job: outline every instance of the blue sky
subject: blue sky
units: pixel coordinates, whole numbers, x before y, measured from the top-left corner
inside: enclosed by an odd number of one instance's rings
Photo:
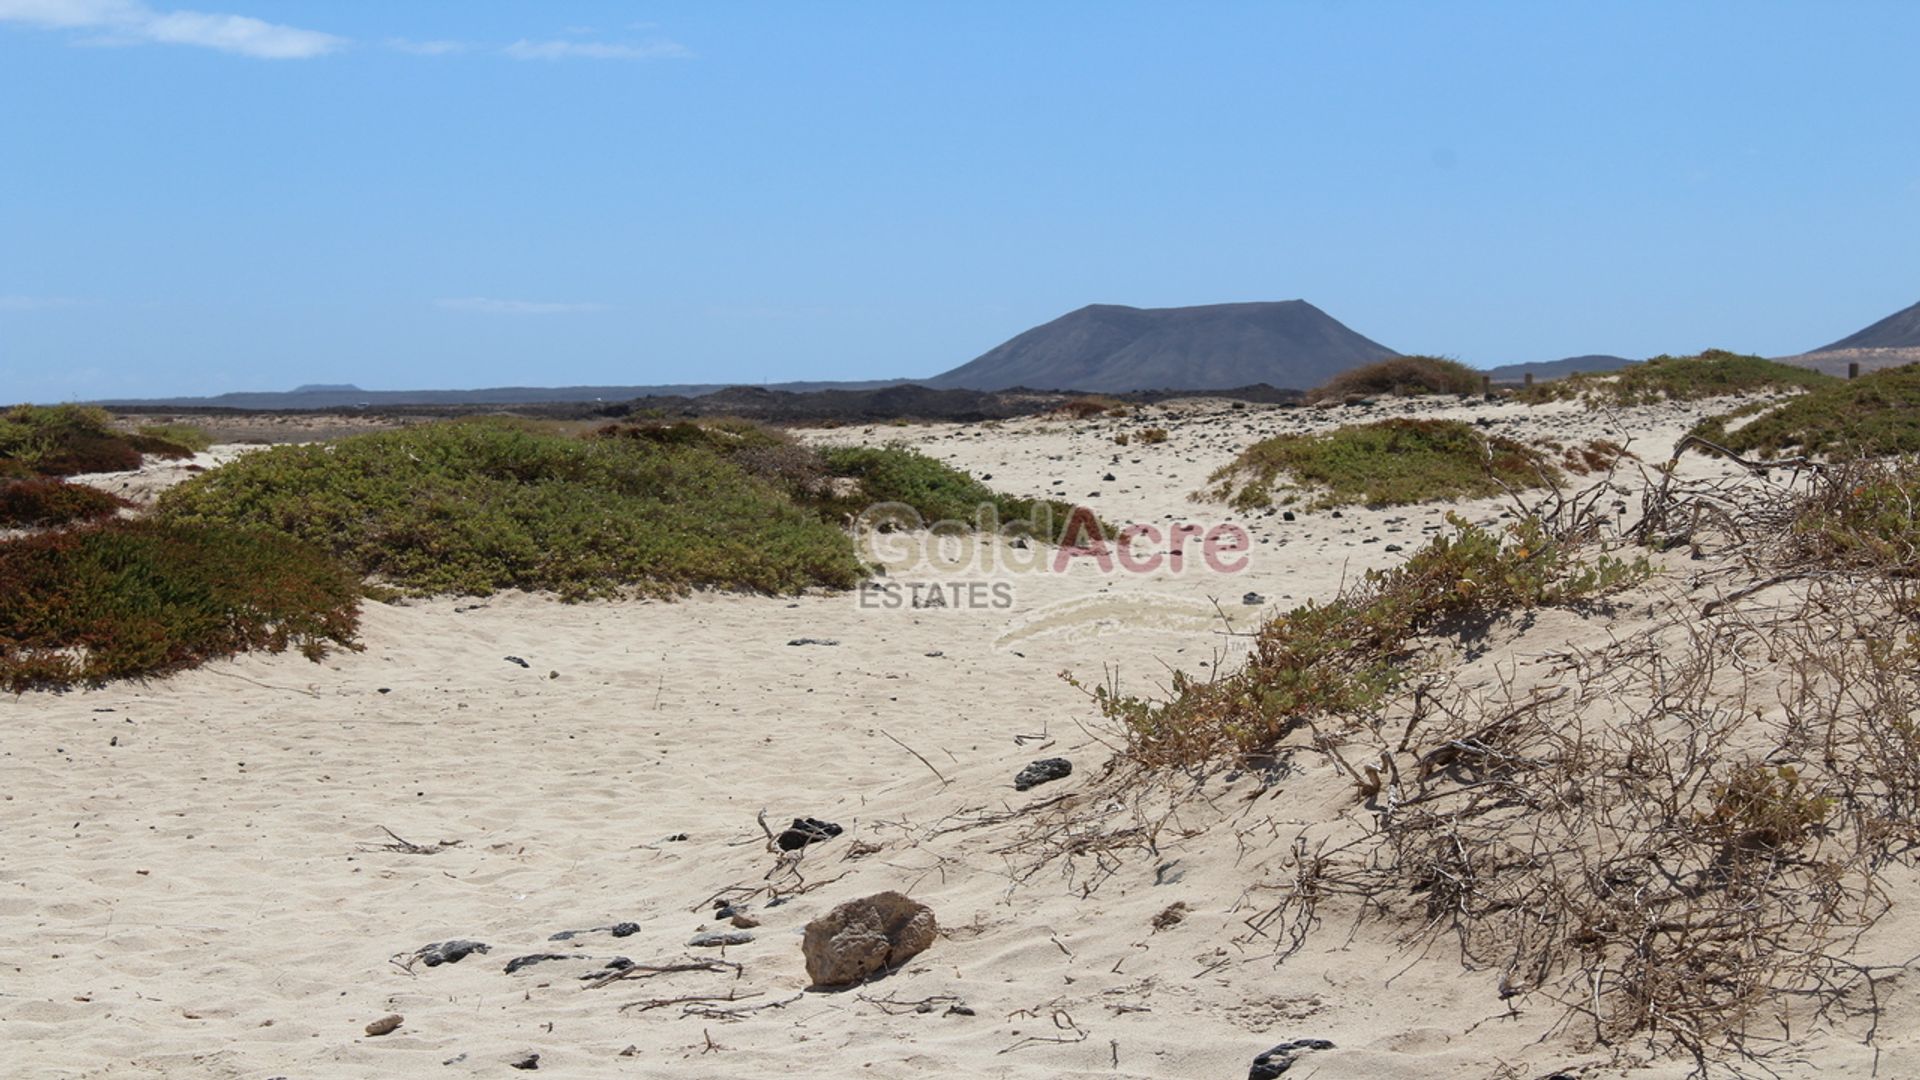
[[[1918,300],[1920,5],[1856,3],[963,3],[271,2],[255,0],[0,0],[0,400],[203,393],[338,381],[383,388],[924,376],[963,362],[1023,329],[1093,301],[1151,306],[1303,297],[1383,344],[1487,365],[1600,351],[1636,356],[1720,346],[1775,355],[1818,346]]]

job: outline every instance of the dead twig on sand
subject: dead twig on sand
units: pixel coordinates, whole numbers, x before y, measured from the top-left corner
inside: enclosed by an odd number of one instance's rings
[[[879,733],[910,753],[931,771],[941,782],[944,786],[951,783],[935,766],[917,751],[881,728]]]
[[[456,840],[449,841],[443,840],[431,845],[424,845],[409,841],[402,837],[383,824],[380,828],[393,842],[386,844],[363,844],[357,849],[364,852],[385,851],[416,855],[432,855],[459,845],[460,841]]]
[[[712,959],[689,959],[661,964],[637,964],[611,973],[588,983],[585,989],[598,989],[619,981],[647,979],[663,975],[685,972],[722,972],[731,971],[737,979],[744,973],[743,966],[735,962]]]
[[[724,1001],[735,1001],[760,996],[762,991],[753,991],[743,994],[730,990],[726,995],[687,995],[671,998],[649,999],[626,1003],[619,1007],[619,1011],[643,1012],[678,1004]]]

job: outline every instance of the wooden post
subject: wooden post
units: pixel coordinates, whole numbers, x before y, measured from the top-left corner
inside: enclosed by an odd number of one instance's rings
[[[1860,367],[1859,362],[1855,362],[1849,362],[1847,377],[1849,381],[1858,378]]]
[[[1534,383],[1534,374],[1531,372],[1525,372],[1523,375],[1523,386],[1530,389]]]
[[[1482,374],[1482,386],[1483,398],[1490,400],[1493,396],[1491,386],[1491,376],[1488,374]]]

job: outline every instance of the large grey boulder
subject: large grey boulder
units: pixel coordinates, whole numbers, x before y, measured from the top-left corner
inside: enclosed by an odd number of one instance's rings
[[[873,974],[898,966],[931,946],[938,929],[932,910],[898,892],[888,891],[838,905],[828,913],[811,921],[805,928],[803,949],[808,977],[818,986],[844,986],[858,983]]]

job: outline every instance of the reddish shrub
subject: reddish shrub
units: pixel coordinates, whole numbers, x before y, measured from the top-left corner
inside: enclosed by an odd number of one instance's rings
[[[58,526],[110,517],[119,509],[133,505],[119,496],[82,484],[73,484],[57,479],[0,480],[0,528]]]
[[[316,661],[331,643],[352,647],[358,616],[360,580],[319,550],[288,537],[222,527],[120,520],[0,542],[0,685],[13,691],[164,674],[249,650],[278,652],[294,646]]]

